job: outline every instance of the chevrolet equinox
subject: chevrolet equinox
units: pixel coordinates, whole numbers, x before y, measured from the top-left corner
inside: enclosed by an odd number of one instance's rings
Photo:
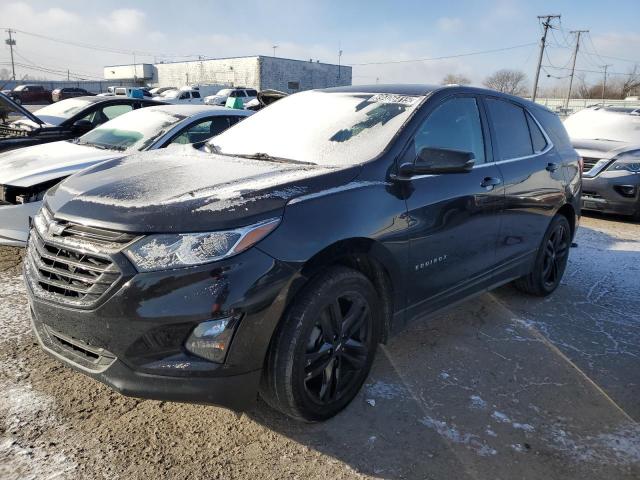
[[[283,98],[197,148],[187,146],[111,160],[83,170],[49,190],[39,213],[33,218],[25,267],[34,332],[45,351],[67,364],[127,395],[164,400],[207,403],[244,411],[258,396],[285,414],[308,422],[332,417],[355,397],[368,374],[378,345],[413,318],[429,315],[459,300],[510,282],[526,293],[545,297],[559,286],[580,215],[581,163],[558,117],[545,108],[522,99],[487,90],[459,86],[377,85],[344,87],[304,92]]]

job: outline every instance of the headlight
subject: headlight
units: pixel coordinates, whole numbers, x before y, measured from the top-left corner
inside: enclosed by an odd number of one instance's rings
[[[276,228],[281,219],[270,219],[259,223],[233,230],[202,233],[176,234],[156,234],[147,236],[128,247],[124,252],[140,272],[144,272],[162,270],[203,264],[223,259],[238,254],[254,245]]]
[[[640,173],[640,150],[635,150],[637,151],[626,152],[622,154],[612,162],[612,164],[606,169],[615,171],[626,170],[633,173]]]

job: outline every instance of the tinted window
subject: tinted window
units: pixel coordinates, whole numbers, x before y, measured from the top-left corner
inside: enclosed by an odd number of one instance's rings
[[[231,91],[229,95],[229,97],[234,98],[238,97],[239,96],[238,91]]]
[[[192,97],[195,98],[201,98],[200,94],[201,93],[193,91],[195,92],[192,92]]]
[[[256,97],[257,95],[257,91],[255,90],[247,90],[246,92],[248,96]]]
[[[477,101],[473,98],[455,98],[440,105],[433,111],[420,127],[414,139],[416,157],[423,148],[443,148],[474,153],[476,165],[485,162],[483,135]]]
[[[542,132],[530,114],[527,113],[526,116],[529,127],[533,149],[535,153],[540,153],[546,148],[547,144],[546,140]]]
[[[499,150],[499,158],[502,160],[510,159],[532,155],[533,151],[530,134],[524,109],[512,103],[496,99],[488,98],[487,104],[492,123],[494,127],[497,145]]]
[[[207,120],[201,121],[196,124],[189,127],[171,141],[171,143],[190,144],[206,140],[218,134],[230,127],[230,118],[225,116],[218,116]]]

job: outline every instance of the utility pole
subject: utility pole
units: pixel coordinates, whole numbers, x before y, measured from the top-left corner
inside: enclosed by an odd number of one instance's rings
[[[16,80],[15,67],[14,61],[13,48],[16,44],[16,42],[12,37],[12,33],[15,33],[10,29],[5,30],[7,31],[9,38],[5,40],[5,42],[10,48],[10,52],[12,71],[12,78],[14,81]]]
[[[338,55],[338,81],[341,77],[341,57],[343,52],[340,48]]]
[[[545,49],[546,43],[547,32],[549,28],[553,28],[550,22],[554,19],[560,19],[562,15],[543,15],[536,17],[540,20],[542,20],[542,24],[544,28],[543,34],[541,38],[540,45],[540,50],[539,55],[534,81],[532,97],[532,101],[535,102],[537,94],[538,83],[539,79],[540,71],[543,58],[543,54]]]
[[[67,73],[67,81],[70,81],[70,71],[68,68]]]
[[[607,71],[608,67],[612,66],[611,64],[607,64],[602,66],[603,70],[604,68],[604,73],[602,89],[602,103],[604,107],[605,94],[606,88],[607,75]]]
[[[570,80],[569,87],[565,104],[565,108],[567,110],[570,99],[575,70],[576,61],[579,48],[580,38],[581,34],[589,32],[589,30],[576,30],[574,31],[570,31],[571,34],[576,34],[576,43],[573,56],[572,67],[570,76]]]
[[[276,49],[280,46],[278,45],[274,45],[272,46],[273,50],[273,57],[277,56],[276,55]]]

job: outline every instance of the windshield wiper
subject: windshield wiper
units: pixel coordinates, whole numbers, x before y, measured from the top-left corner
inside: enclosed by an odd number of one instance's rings
[[[302,161],[291,159],[279,157],[275,157],[263,152],[257,152],[253,154],[232,154],[232,156],[237,157],[257,160],[261,160],[280,163],[290,163],[306,165],[316,165],[315,163]]]
[[[85,145],[104,150],[126,151],[126,147],[120,146],[111,145],[107,145],[95,143],[90,142],[82,141],[81,142],[79,138],[76,139],[71,142],[78,144],[79,145]]]

